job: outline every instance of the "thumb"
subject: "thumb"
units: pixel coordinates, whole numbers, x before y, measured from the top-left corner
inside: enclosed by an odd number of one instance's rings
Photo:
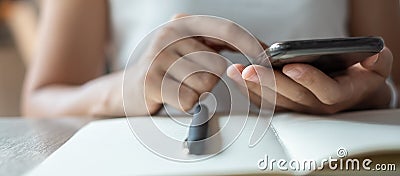
[[[381,52],[373,56],[372,56],[365,60],[361,62],[361,65],[368,70],[372,71],[380,75],[385,78],[389,76],[391,72],[392,66],[393,56],[390,50],[386,47],[381,51]]]

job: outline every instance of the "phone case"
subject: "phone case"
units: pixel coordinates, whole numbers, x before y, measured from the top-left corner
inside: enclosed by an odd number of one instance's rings
[[[293,63],[308,63],[316,67],[325,72],[330,72],[342,70],[363,60],[381,51],[384,46],[384,40],[380,37],[352,37],[348,38],[336,38],[326,39],[306,40],[290,41],[274,43],[265,51],[273,67],[281,67],[286,64]]]

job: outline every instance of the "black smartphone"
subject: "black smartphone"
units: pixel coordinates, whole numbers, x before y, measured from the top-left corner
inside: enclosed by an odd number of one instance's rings
[[[326,73],[334,72],[342,70],[380,52],[384,47],[384,40],[380,37],[351,37],[347,38],[337,38],[323,39],[303,40],[279,42],[273,44],[265,51],[270,60],[272,66],[276,68],[282,67],[283,65],[291,63],[307,63],[316,67]]]

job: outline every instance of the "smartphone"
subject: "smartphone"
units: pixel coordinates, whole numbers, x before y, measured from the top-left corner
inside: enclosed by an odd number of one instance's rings
[[[279,42],[273,44],[265,51],[270,60],[271,64],[274,68],[278,68],[290,63],[306,63],[312,65],[326,73],[329,72],[334,72],[343,70],[365,59],[380,52],[384,47],[384,40],[380,37],[351,37],[347,38],[337,38],[323,39],[303,40]]]

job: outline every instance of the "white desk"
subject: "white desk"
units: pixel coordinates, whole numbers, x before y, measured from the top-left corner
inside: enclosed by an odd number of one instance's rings
[[[0,175],[7,175],[9,176],[20,175],[36,166],[40,163],[63,144],[80,128],[90,120],[88,119],[71,118],[51,119],[27,119],[15,117],[16,118],[8,118],[0,117]]]

